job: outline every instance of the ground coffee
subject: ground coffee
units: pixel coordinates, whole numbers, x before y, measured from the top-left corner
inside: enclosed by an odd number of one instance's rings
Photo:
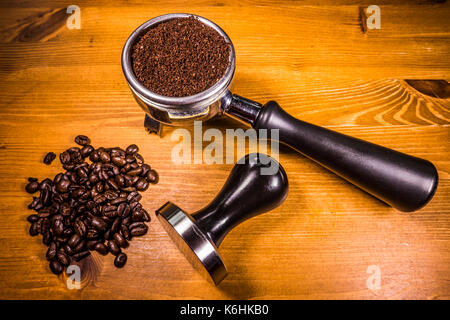
[[[158,94],[173,97],[180,97],[193,95],[203,91],[214,85],[224,74],[229,64],[230,46],[220,34],[210,27],[202,23],[195,17],[181,18],[172,19],[162,23],[151,29],[134,45],[132,54],[134,71],[137,78],[148,89]]]

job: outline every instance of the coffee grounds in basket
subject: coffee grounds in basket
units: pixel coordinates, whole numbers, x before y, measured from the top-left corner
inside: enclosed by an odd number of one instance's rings
[[[132,54],[134,71],[137,78],[146,88],[160,95],[172,97],[180,97],[193,95],[212,87],[224,74],[229,64],[230,46],[220,34],[212,28],[204,24],[196,18],[192,16],[187,18],[176,18],[163,22],[152,28],[134,45]]]

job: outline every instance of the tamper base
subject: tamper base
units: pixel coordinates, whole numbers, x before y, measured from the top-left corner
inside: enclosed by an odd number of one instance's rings
[[[206,278],[210,280],[217,286],[226,276],[227,271],[222,259],[219,254],[216,246],[202,230],[197,225],[194,219],[188,214],[171,202],[168,202],[155,212],[166,231],[177,246],[191,264]]]

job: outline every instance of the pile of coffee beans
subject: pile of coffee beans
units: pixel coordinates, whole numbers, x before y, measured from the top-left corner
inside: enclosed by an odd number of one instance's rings
[[[110,253],[115,255],[114,265],[120,269],[127,263],[127,255],[121,250],[128,247],[130,239],[147,234],[148,227],[145,222],[150,222],[150,216],[139,202],[142,197],[138,192],[147,190],[150,184],[158,183],[158,173],[147,164],[139,153],[139,148],[134,144],[129,146],[124,150],[118,147],[112,148],[101,147],[96,149],[91,145],[88,137],[79,134],[74,140],[80,147],[72,147],[61,153],[59,157],[65,172],[58,173],[53,180],[47,178],[40,182],[35,178],[28,178],[28,183],[25,188],[27,192],[33,194],[39,191],[39,196],[34,197],[28,208],[37,211],[26,219],[31,223],[29,234],[33,236],[42,235],[42,241],[48,248],[46,255],[52,273],[59,274],[73,261],[78,261],[90,255],[93,249],[102,255]]]
[[[229,65],[231,46],[226,42],[225,38],[212,28],[206,25],[191,15],[187,18],[177,18],[162,22],[151,29],[137,41],[133,48],[132,58],[134,71],[137,78],[148,89],[163,96],[180,97],[193,95],[203,91],[214,85],[218,80],[222,78]]]

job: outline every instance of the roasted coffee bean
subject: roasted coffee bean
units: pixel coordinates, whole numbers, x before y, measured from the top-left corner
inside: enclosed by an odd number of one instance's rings
[[[79,220],[76,220],[73,226],[75,231],[80,237],[84,237],[85,233],[86,235],[87,228],[83,221]]]
[[[133,235],[144,235],[149,228],[142,221],[150,221],[149,216],[139,202],[142,197],[137,191],[146,190],[149,184],[148,177],[151,172],[151,167],[145,163],[136,145],[129,145],[126,151],[119,148],[105,148],[101,147],[96,150],[90,144],[89,138],[81,135],[74,140],[82,147],[72,147],[61,153],[59,157],[65,171],[54,176],[53,180],[47,178],[40,182],[35,178],[29,178],[25,190],[31,193],[41,191],[28,206],[38,213],[28,216],[27,220],[31,223],[29,231],[30,235],[43,234],[42,242],[48,246],[46,258],[54,263],[52,268],[59,272],[69,265],[71,258],[78,261],[90,254],[88,250],[97,250],[101,255],[110,252],[116,256],[121,255],[117,260],[118,265],[123,266],[127,260],[121,254],[121,248],[127,248]],[[88,157],[93,163],[85,162]]]
[[[39,216],[35,214],[31,214],[33,215],[29,215],[27,218],[27,221],[31,223],[37,222],[39,220]]]
[[[141,165],[142,171],[141,175],[142,177],[146,177],[147,173],[151,170],[151,168],[147,163],[146,165],[145,163]]]
[[[152,169],[147,174],[146,178],[149,183],[154,184],[158,183],[159,179],[159,177],[156,171]]]
[[[62,273],[64,269],[63,267],[58,261],[54,260],[52,261],[51,261],[49,265],[51,270],[54,274],[58,275]]]
[[[116,217],[114,221],[111,226],[110,231],[110,232],[114,234],[115,233],[119,231],[120,229],[121,223],[121,219],[120,217]]]
[[[116,242],[121,248],[127,248],[129,245],[128,241],[119,233],[115,233],[113,236],[113,238]]]
[[[63,234],[64,230],[64,225],[62,220],[60,219],[56,219],[53,226],[53,231],[56,236],[59,236]]]
[[[114,261],[114,265],[118,268],[123,268],[127,261],[127,255],[125,253],[121,253],[117,255]]]
[[[48,152],[44,158],[43,160],[44,164],[49,165],[51,164],[56,157],[56,154],[52,152]]]
[[[72,248],[74,248],[80,243],[81,239],[80,235],[78,233],[74,233],[70,238],[68,242],[66,243]]]
[[[33,197],[33,200],[28,206],[29,209],[36,209],[34,208],[38,205],[39,201],[39,198],[37,197]]]
[[[106,181],[108,182],[106,182],[109,187],[113,190],[119,190],[119,186],[116,184],[114,180],[110,179],[108,180]]]
[[[48,246],[52,240],[52,233],[49,231],[47,231],[47,232],[43,234],[42,242],[46,245]]]
[[[128,155],[132,155],[136,154],[139,150],[138,146],[134,144],[132,144],[127,147],[125,151]]]
[[[95,150],[90,154],[89,159],[94,163],[98,162],[100,159],[100,157],[98,151]]]
[[[70,152],[65,151],[64,152],[60,154],[60,162],[63,164],[69,164],[70,160],[71,162],[71,157],[69,153]]]
[[[64,229],[63,234],[64,237],[71,237],[74,233],[72,229],[70,228],[66,228],[68,229]],[[69,225],[69,223],[65,224],[67,223],[64,224]]]
[[[79,261],[91,255],[90,251],[86,250],[85,251],[79,252],[73,255],[72,258],[76,261],[78,262]]]
[[[138,164],[143,164],[144,162],[144,157],[143,159],[142,155],[138,154],[135,154],[135,157]]]
[[[127,198],[125,196],[123,197],[119,197],[115,199],[110,202],[112,206],[113,205],[117,205],[122,203],[127,202]]]
[[[100,161],[104,163],[109,163],[111,160],[110,156],[107,152],[103,151],[100,151],[98,152]]]
[[[90,140],[87,136],[83,135],[80,135],[76,136],[74,141],[79,145],[84,146],[88,145],[90,144]]]
[[[62,178],[56,186],[56,188],[57,192],[61,193],[65,193],[68,192],[69,188],[71,184],[70,180],[66,178]]]
[[[133,169],[127,172],[127,174],[133,176],[137,176],[141,175],[142,171],[142,168],[140,167]]]
[[[135,186],[138,191],[143,191],[147,190],[149,186],[149,182],[143,178],[141,178],[136,182]]]
[[[105,232],[108,226],[102,219],[98,217],[94,217],[91,222],[92,227],[93,227],[98,230],[103,232],[104,230]]]
[[[72,248],[72,251],[75,253],[79,252],[85,249],[86,244],[84,240],[81,240],[76,247]]]
[[[94,247],[94,250],[98,252],[102,255],[104,255],[108,254],[109,251],[107,246],[103,243],[102,242],[98,242]]]
[[[120,253],[121,253],[121,249],[120,248],[116,242],[115,240],[110,240],[107,242],[107,246],[109,250],[109,251],[112,254],[116,256]]]
[[[116,166],[121,167],[125,166],[127,164],[127,160],[126,162],[125,157],[115,156],[114,155],[111,159],[111,160]]]
[[[146,234],[148,229],[148,227],[144,226],[146,227],[136,227],[130,230],[131,235],[134,236],[141,236]]]
[[[38,223],[37,222],[33,222],[35,223],[32,223],[29,229],[29,234],[32,236],[37,236],[40,232],[40,228]]]
[[[98,231],[94,229],[88,229],[86,236],[87,239],[89,240],[93,240],[98,239],[100,235]]]
[[[43,235],[49,231],[50,229],[50,220],[48,218],[44,217],[45,218],[41,218],[40,222],[40,226],[41,228],[40,233]]]
[[[64,266],[68,266],[70,263],[70,259],[68,255],[66,254],[64,250],[61,250],[57,252],[57,256],[56,256],[58,261]]]
[[[38,191],[39,189],[39,183],[37,181],[33,181],[33,182],[28,183],[25,188],[25,189],[28,193],[32,194]]]
[[[96,204],[98,205],[103,203],[107,201],[107,198],[102,194],[97,195],[94,199],[93,199]]]
[[[83,147],[80,152],[81,152],[81,156],[84,158],[89,157],[92,153],[94,150],[94,149],[91,145],[87,145]]]
[[[121,233],[125,239],[129,240],[131,239],[131,235],[129,230],[127,226],[123,224],[122,223],[121,229]]]
[[[56,258],[57,250],[57,246],[55,242],[51,242],[47,251],[46,255],[46,259],[49,261],[51,261],[55,259]]]

